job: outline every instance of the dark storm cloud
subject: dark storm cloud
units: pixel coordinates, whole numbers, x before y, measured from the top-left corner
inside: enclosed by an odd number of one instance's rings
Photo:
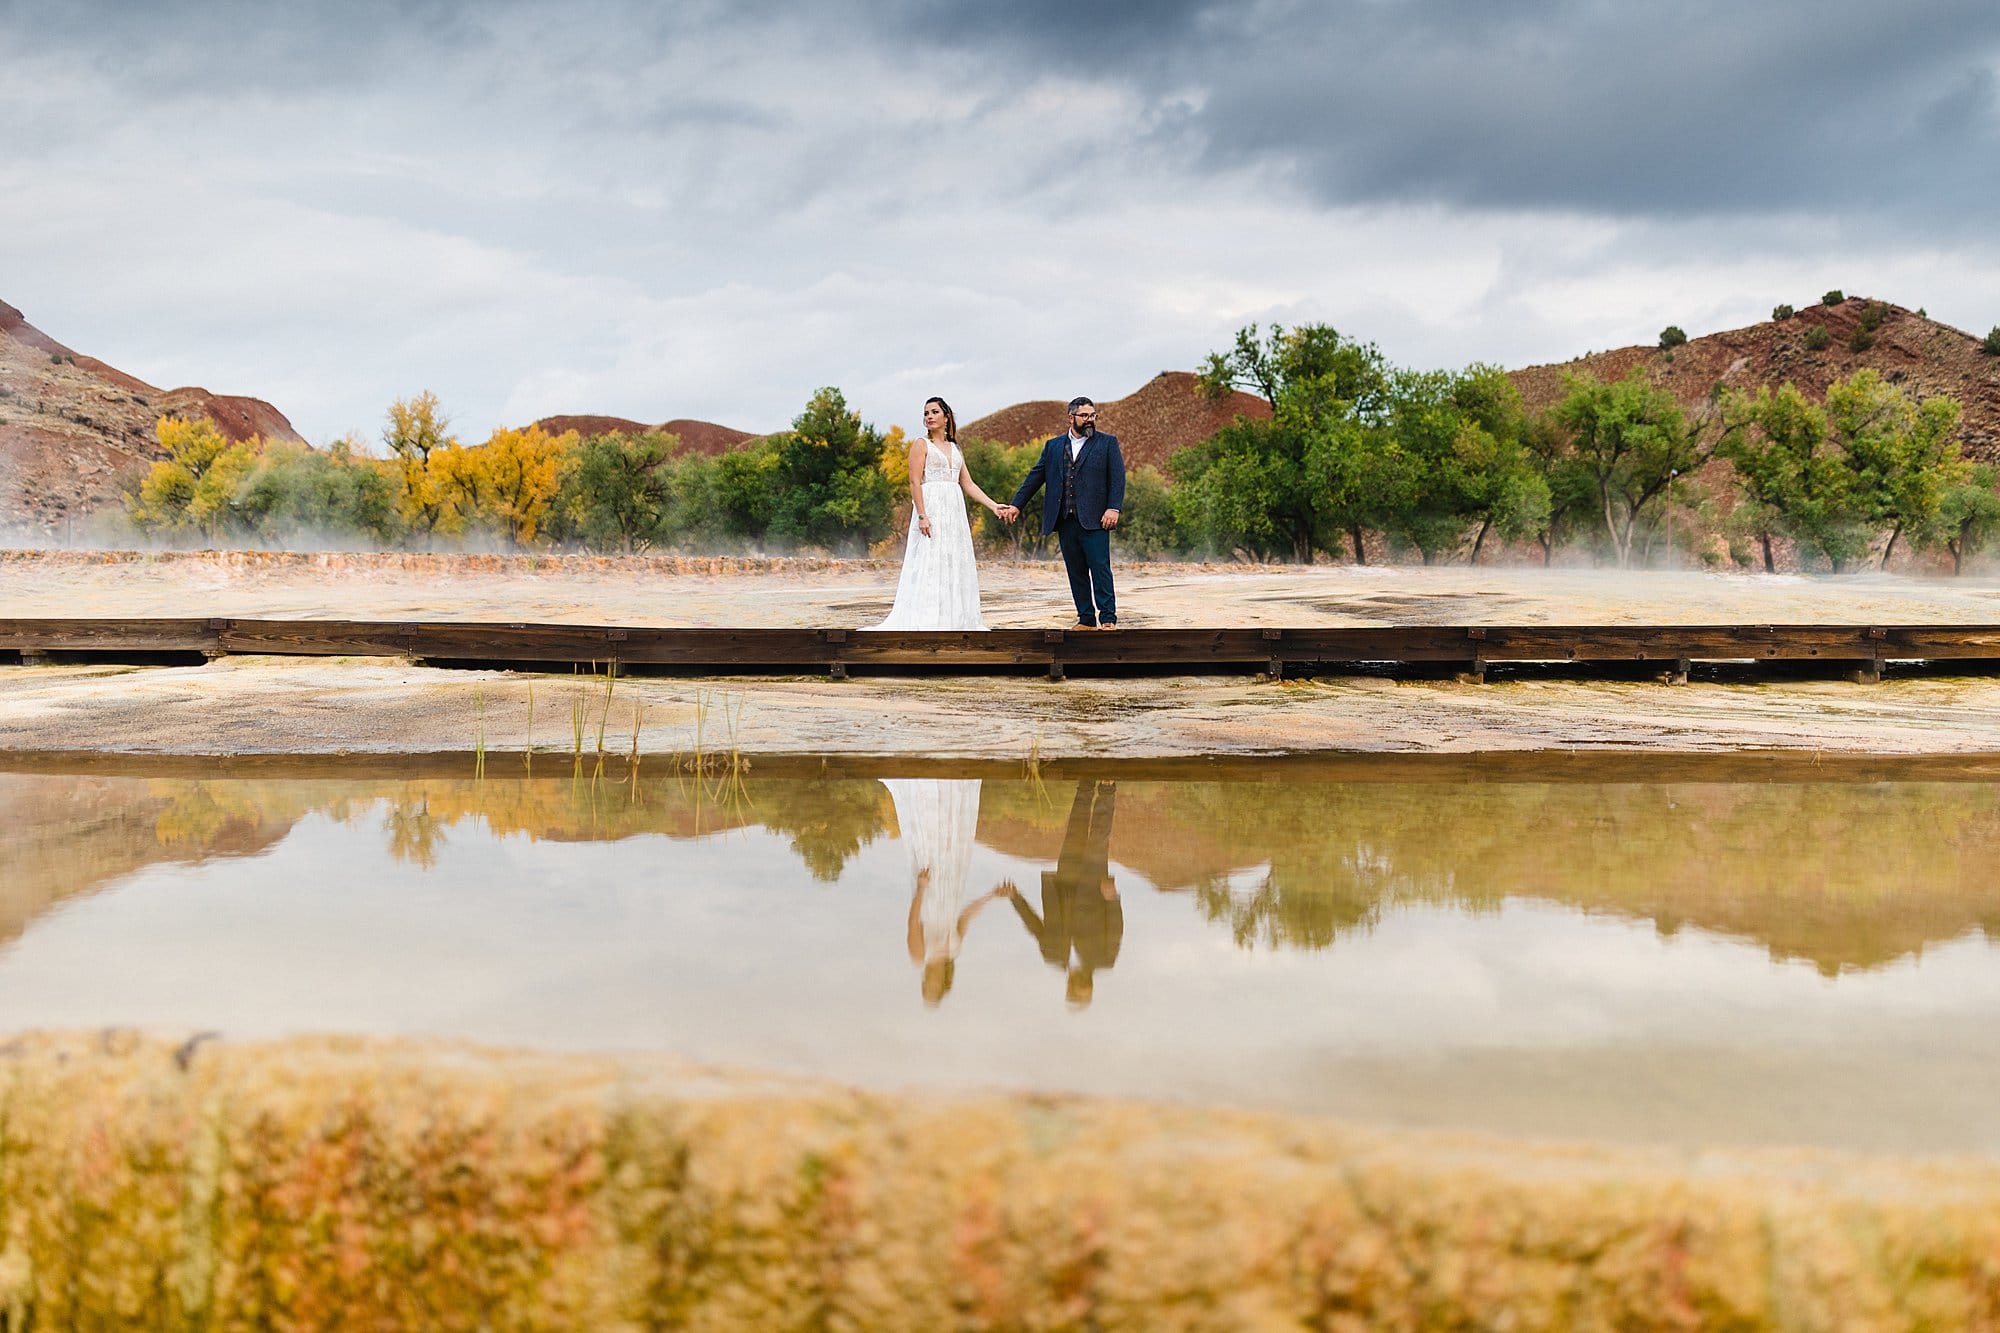
[[[1230,76],[1206,80],[1207,101],[1181,123],[1211,168],[1263,156],[1283,159],[1325,201],[1432,200],[1461,205],[1552,206],[1618,214],[1770,211],[1822,207],[1863,212],[1983,207],[1994,202],[2000,134],[1991,69],[2000,57],[2000,6],[1969,0],[1891,7],[1871,3],[1618,5],[1581,2],[1507,6],[1453,0],[1449,3],[1361,3],[1296,9],[1230,51]]]
[[[930,3],[867,7],[878,41],[915,36],[959,51],[983,47],[1012,61],[1015,79],[1036,68],[1123,83],[1160,105],[1164,134],[1191,165],[1210,172],[1277,163],[1323,203],[1415,202],[1673,216],[1827,209],[1857,215],[1987,211],[2000,197],[1999,7],[1986,0],[1929,0],[1897,7],[1861,0],[1758,4],[1713,0],[1654,6],[1610,0],[1343,0],[1208,4],[1068,5],[1052,1],[1001,6]]]

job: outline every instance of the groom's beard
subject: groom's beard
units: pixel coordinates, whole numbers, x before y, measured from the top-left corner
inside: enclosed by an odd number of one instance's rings
[[[1084,423],[1076,426],[1075,431],[1080,438],[1087,438],[1094,434],[1096,427],[1094,422],[1089,423]]]

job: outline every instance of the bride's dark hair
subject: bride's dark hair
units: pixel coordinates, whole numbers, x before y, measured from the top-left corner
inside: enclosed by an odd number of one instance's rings
[[[955,415],[949,404],[940,397],[933,396],[925,400],[926,407],[931,403],[937,403],[946,417],[946,430],[948,442],[956,443],[956,426]]]

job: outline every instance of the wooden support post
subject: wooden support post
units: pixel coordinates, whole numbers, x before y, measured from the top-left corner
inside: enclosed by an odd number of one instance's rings
[[[30,650],[22,650],[19,655],[21,666],[47,666],[53,664],[53,659],[47,654]]]
[[[1877,684],[1881,682],[1883,663],[1879,658],[1863,659],[1855,664],[1846,673],[1848,681],[1857,684]]]
[[[1670,685],[1686,685],[1691,667],[1691,660],[1687,658],[1678,658],[1670,669],[1661,677],[1662,683]]]
[[[1267,676],[1269,681],[1275,683],[1282,683],[1285,678],[1285,664],[1283,659],[1273,656],[1268,663]]]
[[[1065,680],[1064,668],[1060,661],[1051,660],[1048,666],[1048,679],[1053,682],[1061,682]]]
[[[848,671],[846,662],[835,661],[829,664],[829,676],[831,680],[840,681],[848,679]]]
[[[1474,656],[1465,669],[1457,673],[1454,678],[1459,683],[1484,685],[1485,681],[1486,662],[1483,656]]]

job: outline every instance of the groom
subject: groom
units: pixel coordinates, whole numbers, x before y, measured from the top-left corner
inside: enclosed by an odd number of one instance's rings
[[[1110,560],[1110,530],[1118,525],[1125,487],[1125,470],[1117,437],[1096,432],[1097,407],[1088,397],[1076,397],[1068,403],[1070,430],[1050,440],[1001,516],[1010,523],[1018,517],[1020,507],[1046,484],[1042,533],[1055,533],[1064,559],[1077,615],[1076,629],[1115,629],[1117,620]]]

